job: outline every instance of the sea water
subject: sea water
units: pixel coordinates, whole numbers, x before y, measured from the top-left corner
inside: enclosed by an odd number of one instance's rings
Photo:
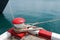
[[[55,15],[44,13],[34,12],[30,12],[27,11],[23,12],[16,12],[14,15],[15,18],[20,17],[22,17],[26,19],[26,24],[38,22],[42,22],[51,20],[58,19]],[[56,33],[60,33],[59,31],[60,29],[60,20],[55,21],[49,22],[38,24],[35,26],[41,27],[49,31],[56,32]],[[12,18],[10,17],[11,18],[6,18],[11,22],[12,22]],[[27,15],[30,14],[32,13],[36,14],[36,16],[32,14],[33,15]],[[10,16],[12,15],[5,15],[9,17]],[[17,13],[17,14],[16,15],[16,13]],[[23,14],[20,14],[21,13]],[[37,16],[37,14],[38,14],[38,15]],[[6,28],[5,29],[6,31]]]
[[[60,19],[60,1],[58,0],[9,0],[9,1],[4,11],[3,12],[4,15],[6,19],[10,22],[12,22],[13,18],[20,17],[22,17],[26,19],[26,24],[31,23],[38,22],[42,22],[50,20]],[[36,25],[37,26],[42,27],[47,30],[50,31],[58,33],[60,33],[59,30],[60,32],[60,20],[56,20],[58,21],[44,23]],[[5,28],[4,28],[5,31],[7,29]],[[3,30],[3,29],[2,29],[2,30]]]

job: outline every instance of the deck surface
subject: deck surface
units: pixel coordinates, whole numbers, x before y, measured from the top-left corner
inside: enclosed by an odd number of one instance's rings
[[[39,38],[35,36],[29,35],[25,37],[20,40],[45,40],[47,39],[41,38]]]
[[[10,39],[8,40],[48,40],[46,39],[41,37],[41,38],[35,36],[29,35],[26,36],[21,39],[13,37]]]

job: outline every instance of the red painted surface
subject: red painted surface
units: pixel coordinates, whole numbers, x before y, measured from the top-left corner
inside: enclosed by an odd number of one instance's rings
[[[51,37],[52,33],[48,31],[41,29],[40,28],[39,34],[38,34],[40,38],[41,38],[41,37],[46,39],[47,40],[51,40]],[[27,33],[27,32],[16,33],[14,30],[14,28],[11,28],[11,29],[7,31],[10,33],[12,34],[10,35],[20,38],[24,37]]]
[[[14,28],[10,28],[12,29],[8,30],[9,34],[10,32],[12,36],[15,36],[21,38],[25,36],[26,34],[26,32],[24,32],[18,33],[14,32]]]
[[[21,24],[25,22],[25,20],[26,19],[22,18],[18,17],[20,18],[16,18],[12,20],[12,23],[15,24]]]
[[[39,36],[41,36],[45,38],[51,39],[52,32],[47,31],[42,29],[40,29],[39,34]]]

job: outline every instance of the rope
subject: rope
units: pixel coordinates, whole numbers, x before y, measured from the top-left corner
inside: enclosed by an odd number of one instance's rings
[[[40,22],[30,23],[28,23],[33,25],[31,26],[35,25],[44,23],[51,22],[57,21],[60,20],[60,19],[53,19],[55,20],[50,20],[42,22]]]

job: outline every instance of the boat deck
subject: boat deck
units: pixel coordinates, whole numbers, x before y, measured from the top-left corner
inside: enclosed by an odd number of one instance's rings
[[[41,38],[35,36],[29,35],[26,36],[21,39],[12,37],[12,38],[8,40],[48,40],[46,39],[41,37]]]

